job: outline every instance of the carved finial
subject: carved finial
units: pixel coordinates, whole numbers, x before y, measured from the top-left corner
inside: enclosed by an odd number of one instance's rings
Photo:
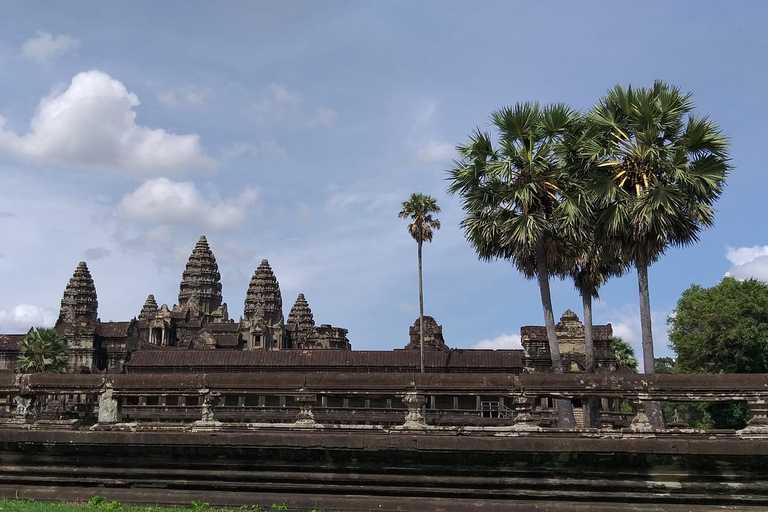
[[[191,254],[183,274],[179,294],[179,306],[186,306],[192,296],[196,297],[201,310],[204,314],[209,314],[222,305],[221,279],[216,260],[209,246],[205,236],[201,236]]]
[[[254,320],[265,321],[270,324],[275,323],[277,316],[282,317],[282,299],[279,284],[269,264],[268,260],[264,259],[254,273],[249,285],[244,305],[244,317],[249,320]]]
[[[59,319],[65,322],[70,323],[77,321],[96,321],[98,316],[97,312],[98,308],[98,302],[94,283],[86,263],[81,261],[77,266],[73,275],[65,289],[61,304]]]
[[[424,335],[424,349],[441,351],[450,349],[446,345],[443,337],[442,326],[438,325],[436,321],[433,317],[424,315],[423,319]],[[409,342],[404,349],[415,350],[420,350],[420,320],[418,317],[409,329]]]
[[[287,325],[288,329],[292,332],[293,348],[312,348],[308,345],[313,345],[314,329],[315,324],[311,310],[308,303],[305,298],[304,294],[300,293],[293,306],[288,316]]]
[[[147,298],[138,318],[140,320],[149,320],[158,310],[158,305],[153,294],[149,294]]]

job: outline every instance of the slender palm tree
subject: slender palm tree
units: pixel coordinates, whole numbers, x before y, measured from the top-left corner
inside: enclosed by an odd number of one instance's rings
[[[620,84],[609,90],[591,111],[589,117],[601,133],[585,146],[585,155],[593,160],[603,172],[596,177],[593,189],[602,204],[597,224],[606,238],[613,241],[627,260],[632,262],[637,269],[640,307],[644,373],[654,374],[654,354],[648,282],[648,267],[657,260],[669,246],[684,246],[697,242],[700,230],[713,225],[714,211],[713,204],[720,195],[729,169],[729,141],[711,119],[693,115],[694,106],[690,93],[684,95],[680,89],[658,80],[651,88],[624,88]],[[660,408],[649,409],[649,418],[654,426],[661,426]]]
[[[449,172],[449,193],[460,195],[465,216],[461,223],[466,237],[482,260],[508,259],[529,279],[538,278],[553,373],[563,372],[552,307],[549,280],[551,274],[561,272],[567,244],[574,239],[574,229],[584,211],[578,195],[568,195],[568,175],[559,156],[559,147],[567,131],[578,119],[578,114],[565,105],[557,104],[541,107],[536,103],[519,103],[512,107],[503,108],[492,113],[491,120],[499,135],[498,147],[493,145],[490,134],[476,130],[468,142],[457,147],[461,157]],[[569,428],[576,426],[570,401],[558,400],[558,419],[560,427]]]
[[[424,317],[423,304],[422,261],[422,246],[424,241],[432,242],[434,230],[440,229],[440,221],[432,217],[432,213],[437,213],[441,211],[434,197],[414,192],[408,199],[402,203],[402,209],[397,216],[401,218],[408,218],[412,221],[408,226],[408,231],[417,243],[418,259],[419,308],[420,314],[419,318],[420,326],[420,367],[421,373],[425,373],[424,360],[423,317]]]
[[[64,339],[52,328],[32,328],[19,344],[19,355],[16,365],[16,370],[21,373],[42,372],[61,372],[67,369],[67,353]]]

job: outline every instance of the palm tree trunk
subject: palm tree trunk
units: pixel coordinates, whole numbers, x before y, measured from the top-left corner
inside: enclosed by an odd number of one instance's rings
[[[655,374],[655,362],[652,329],[649,288],[648,281],[648,264],[643,260],[637,260],[636,265],[638,278],[641,328],[643,359],[643,368],[645,374]],[[649,421],[654,428],[664,428],[664,423],[661,408],[659,402],[646,402],[645,407]]]
[[[424,343],[423,320],[424,313],[423,312],[423,296],[422,273],[422,242],[420,238],[418,241],[418,269],[419,291],[419,297],[420,315],[419,319],[420,323],[420,369],[421,373],[425,373],[424,358]]]
[[[592,295],[589,290],[580,289],[583,305],[583,311],[585,334],[585,342],[586,372],[596,374],[593,334],[592,303]],[[588,407],[589,426],[593,428],[601,428],[599,413],[599,399],[596,397],[587,397]]]
[[[563,373],[562,362],[559,349],[551,300],[548,269],[546,261],[546,249],[543,237],[536,243],[536,255],[537,273],[548,341],[550,350],[550,355],[553,373]],[[558,416],[558,426],[561,428],[575,428],[575,420],[572,405],[569,400],[557,400]]]

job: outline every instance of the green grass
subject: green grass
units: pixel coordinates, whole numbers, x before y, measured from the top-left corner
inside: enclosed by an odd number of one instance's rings
[[[115,501],[108,501],[100,496],[95,496],[86,503],[46,503],[33,500],[0,500],[0,512],[272,512],[278,510],[282,510],[294,512],[326,512],[319,509],[306,509],[290,507],[284,503],[275,503],[268,505],[246,505],[236,508],[212,508],[209,503],[193,500],[189,506],[181,507],[145,506],[128,505]]]

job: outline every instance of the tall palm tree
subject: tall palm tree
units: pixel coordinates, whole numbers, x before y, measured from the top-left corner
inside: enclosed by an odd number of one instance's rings
[[[449,193],[460,195],[465,216],[461,223],[466,237],[475,249],[480,259],[487,260],[499,258],[510,260],[527,278],[538,280],[553,372],[563,372],[552,307],[549,280],[550,274],[560,272],[568,242],[573,239],[573,230],[584,211],[578,195],[568,195],[568,176],[559,155],[559,147],[567,131],[578,120],[578,114],[562,103],[541,107],[536,103],[519,103],[512,107],[503,108],[492,113],[491,120],[499,135],[498,147],[493,145],[490,134],[476,130],[468,142],[457,147],[461,157],[449,172]],[[558,400],[558,420],[562,429],[576,426],[570,401]]]
[[[684,246],[697,242],[700,230],[712,225],[714,216],[713,204],[720,195],[729,169],[729,141],[711,119],[693,115],[694,104],[690,93],[684,94],[678,88],[658,80],[651,88],[624,88],[620,84],[609,90],[589,114],[591,120],[602,134],[585,146],[585,156],[593,159],[603,171],[593,183],[602,208],[597,222],[604,235],[615,243],[637,269],[641,322],[644,372],[654,374],[654,354],[648,282],[648,267],[660,257],[669,246]],[[653,408],[649,414],[652,425],[661,426],[660,408]]]
[[[67,369],[67,353],[64,339],[52,328],[32,328],[19,344],[19,355],[16,365],[16,370],[21,373],[42,372],[61,372]]]
[[[437,213],[441,211],[434,197],[414,192],[408,199],[402,203],[402,209],[398,214],[398,218],[408,218],[412,220],[408,227],[408,231],[417,243],[418,261],[419,302],[420,314],[419,318],[420,326],[420,365],[421,373],[425,372],[424,362],[423,319],[424,315],[423,308],[422,259],[422,246],[424,241],[432,242],[434,230],[440,229],[440,221],[432,217],[432,213]]]

